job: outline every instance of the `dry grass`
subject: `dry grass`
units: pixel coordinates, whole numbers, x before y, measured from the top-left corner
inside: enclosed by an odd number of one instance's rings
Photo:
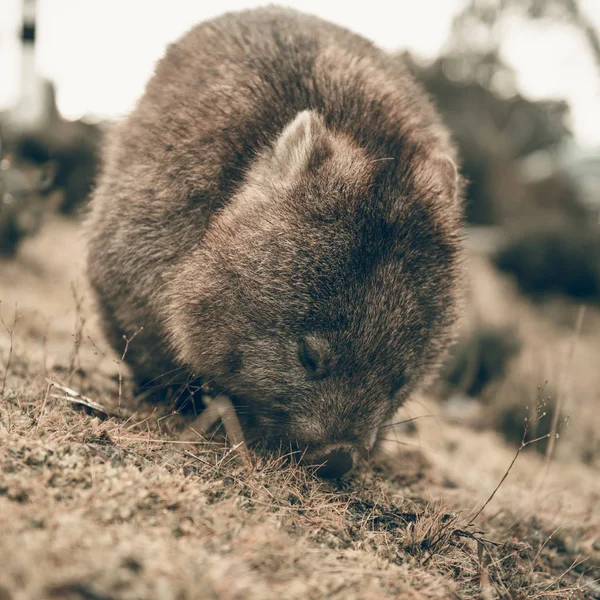
[[[70,258],[75,252],[56,241],[74,238],[76,226],[58,221],[25,247],[17,262],[0,264],[0,291],[5,327],[0,334],[0,374],[6,377],[0,407],[0,598],[399,598],[403,599],[464,598],[595,598],[600,590],[593,581],[600,576],[600,453],[594,450],[598,437],[598,393],[590,360],[599,354],[595,313],[588,311],[574,348],[570,376],[564,378],[563,409],[571,414],[570,426],[562,428],[549,467],[525,437],[517,450],[490,427],[446,420],[442,402],[432,394],[413,399],[398,417],[399,425],[388,428],[380,455],[345,483],[325,483],[282,457],[251,454],[248,462],[228,445],[187,435],[189,424],[183,416],[132,398],[121,358],[111,355],[97,334],[82,289],[69,289],[77,268]],[[564,374],[564,369],[539,371],[541,363],[566,365],[573,338],[514,297],[510,288],[475,260],[474,314],[483,305],[500,321],[500,312],[517,323],[527,346],[506,375],[506,381],[525,381],[514,390],[533,389],[529,400],[512,398],[535,404],[537,386]],[[485,410],[500,411],[502,385]],[[18,319],[10,308],[18,300]],[[591,426],[595,437],[584,436]]]

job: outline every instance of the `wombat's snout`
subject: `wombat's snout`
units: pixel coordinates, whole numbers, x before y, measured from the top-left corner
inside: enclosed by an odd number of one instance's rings
[[[316,474],[321,477],[326,478],[339,478],[350,472],[355,464],[354,452],[351,447],[339,446],[337,447],[327,447],[316,453],[303,457],[302,461],[309,466],[316,467]]]

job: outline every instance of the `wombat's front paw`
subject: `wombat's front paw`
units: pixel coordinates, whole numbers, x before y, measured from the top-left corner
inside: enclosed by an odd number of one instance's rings
[[[244,455],[248,456],[248,450],[243,431],[231,400],[225,395],[220,394],[213,398],[205,394],[202,398],[205,407],[201,414],[194,420],[182,434],[181,439],[185,441],[196,441],[201,438],[209,439],[211,428],[220,420],[225,430],[226,437],[230,444],[237,449]]]

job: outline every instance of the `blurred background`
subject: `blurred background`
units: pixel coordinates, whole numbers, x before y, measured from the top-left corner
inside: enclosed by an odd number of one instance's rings
[[[384,48],[407,60],[433,97],[460,146],[469,187],[468,219],[473,225],[509,226],[544,212],[545,220],[577,221],[600,209],[600,4],[595,0],[426,0],[418,2],[327,3],[310,0],[283,3],[321,16],[365,35]],[[96,169],[98,145],[104,126],[130,112],[167,45],[196,23],[223,12],[260,4],[238,0],[220,2],[116,0],[3,0],[0,10],[0,118],[3,154],[10,155],[12,168],[3,174],[4,187],[15,188],[12,197],[23,196],[28,187],[47,196],[60,188],[61,199],[54,198],[53,207],[69,214],[84,201]],[[39,208],[24,199],[7,203],[27,205],[30,213],[18,226],[24,235],[37,229],[40,219]],[[16,250],[19,232],[3,233],[2,246],[7,253]],[[7,219],[18,217],[19,209],[4,202],[2,231],[8,232]]]
[[[593,424],[598,414],[600,383],[594,366],[600,362],[598,303],[600,299],[600,8],[599,0],[432,0],[352,3],[301,0],[281,3],[322,17],[362,34],[407,63],[433,98],[457,142],[468,181],[467,238],[471,252],[471,287],[468,316],[460,343],[447,366],[440,393],[450,418],[473,421],[474,426],[493,425],[516,443],[521,439],[524,419],[529,413],[537,421],[543,406],[549,405],[545,431],[566,417],[582,397],[579,458],[600,463],[600,428]],[[18,260],[23,247],[35,248],[36,237],[53,223],[80,219],[97,171],[102,134],[132,108],[167,45],[196,23],[224,12],[262,4],[237,0],[215,2],[186,0],[2,0],[0,9],[0,241],[1,266]],[[579,353],[574,357],[573,334],[578,338]]]
[[[507,227],[544,216],[545,224],[577,223],[600,210],[600,4],[595,0],[437,0],[355,3],[299,1],[282,3],[327,18],[364,35],[408,61],[437,104],[460,147],[469,184],[468,221],[473,225]],[[223,12],[260,4],[236,0],[218,2],[114,0],[3,0],[0,10],[0,128],[3,156],[10,156],[11,169],[3,169],[2,181],[14,200],[3,204],[1,249],[6,253],[15,252],[20,238],[38,229],[42,219],[41,208],[34,199],[25,199],[29,191],[50,198],[52,208],[69,214],[84,202],[96,170],[99,139],[106,125],[130,112],[167,45],[196,23]]]

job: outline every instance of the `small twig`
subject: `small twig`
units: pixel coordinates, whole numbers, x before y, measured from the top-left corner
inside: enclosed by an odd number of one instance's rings
[[[73,403],[82,405],[106,415],[111,415],[105,407],[91,399],[68,387],[48,379],[47,380],[50,388],[55,388],[61,391],[65,395],[55,394],[48,394],[48,397],[52,398],[65,400]]]
[[[88,335],[86,336],[88,340],[93,347],[101,356],[106,357],[106,353],[99,348],[96,343],[92,340],[91,336]]]

